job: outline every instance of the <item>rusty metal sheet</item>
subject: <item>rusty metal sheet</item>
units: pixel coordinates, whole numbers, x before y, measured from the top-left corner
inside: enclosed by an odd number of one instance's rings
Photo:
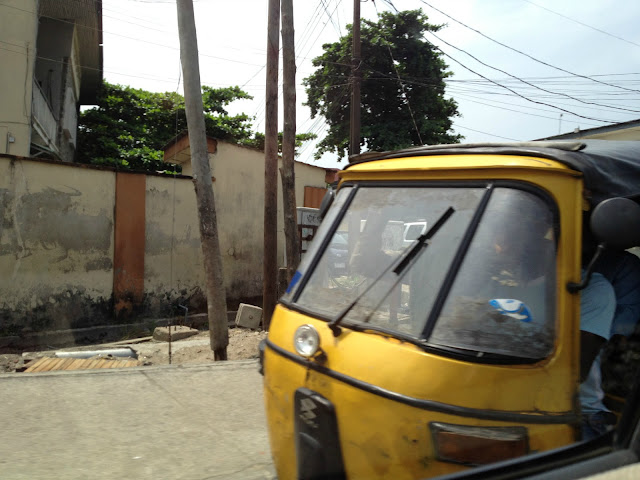
[[[57,358],[43,357],[30,364],[24,372],[29,373],[47,372],[51,371],[70,370],[102,369],[134,367],[139,365],[137,360],[128,360],[105,358],[75,359],[76,358]]]

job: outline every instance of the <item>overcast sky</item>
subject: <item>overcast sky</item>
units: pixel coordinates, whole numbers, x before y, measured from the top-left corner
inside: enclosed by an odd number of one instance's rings
[[[431,23],[448,25],[434,37],[428,34],[427,39],[445,51],[445,60],[453,74],[447,81],[447,95],[457,100],[461,116],[454,120],[455,131],[465,136],[465,142],[535,139],[572,131],[640,119],[640,2],[633,0],[396,0],[391,2],[370,0],[361,3],[362,17],[375,20],[380,10],[405,10],[422,8]],[[235,102],[230,109],[233,114],[243,112],[255,118],[254,130],[264,131],[267,19],[268,0],[194,0],[202,83],[214,87],[240,86],[255,99]],[[176,5],[174,0],[103,0],[104,77],[108,82],[154,91],[181,91]],[[309,109],[301,105],[307,99],[301,80],[313,72],[311,60],[322,53],[322,44],[336,41],[353,21],[353,2],[349,0],[294,0],[298,90],[297,133],[312,132],[322,137],[325,131],[323,118],[311,119]],[[313,161],[314,144],[302,148],[298,160],[328,167],[340,167],[335,158],[326,155],[319,161]]]

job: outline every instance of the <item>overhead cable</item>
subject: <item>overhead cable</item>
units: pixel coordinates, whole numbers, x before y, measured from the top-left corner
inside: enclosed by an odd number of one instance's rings
[[[542,6],[529,0],[522,0],[544,10],[571,21],[578,24],[599,32],[605,35],[612,37],[630,44],[640,47],[640,44],[618,36],[606,31],[600,29],[579,21],[573,18],[566,16],[548,8]]]
[[[601,84],[611,87],[640,93],[640,90],[630,89],[598,80],[589,76],[578,74],[553,65],[538,59],[526,53],[512,47],[492,38],[478,30],[467,25],[433,6],[424,0],[419,0],[424,4],[443,15],[466,28],[473,31],[487,39],[493,42],[539,63],[549,67],[577,77],[583,78]]]
[[[439,46],[433,46],[445,56],[470,72],[500,87],[509,91],[515,95],[530,102],[548,106],[567,113],[583,118],[600,122],[614,124],[619,122],[599,119],[596,118],[578,114],[545,102],[537,101],[527,97],[512,89],[511,88],[494,81],[473,70],[442,50]]]
[[[562,96],[581,103],[614,109],[617,110],[627,111],[635,113],[640,113],[640,110],[636,110],[620,107],[609,105],[605,105],[580,99],[565,93],[557,92],[552,91],[536,85],[532,83],[507,72],[499,68],[487,64],[468,52],[455,46],[444,40],[434,33],[430,31],[429,33],[437,39],[450,47],[467,55],[475,60],[479,63],[487,67],[505,74],[512,78],[513,78],[536,89],[543,91],[550,94]]]

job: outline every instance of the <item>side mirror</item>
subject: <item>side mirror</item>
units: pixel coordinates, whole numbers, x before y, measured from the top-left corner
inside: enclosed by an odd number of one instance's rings
[[[322,220],[325,216],[328,210],[333,202],[335,198],[335,190],[329,188],[322,199],[318,214],[319,219]]]
[[[595,208],[591,216],[590,225],[591,230],[599,243],[603,244],[608,248],[623,250],[640,245],[640,205],[637,203],[627,198],[616,197],[606,200],[598,204]]]
[[[616,197],[604,201],[598,204],[591,215],[590,228],[598,243],[596,251],[584,273],[581,283],[568,282],[567,287],[569,292],[576,293],[586,287],[590,280],[595,263],[606,248],[618,250],[625,250],[640,245],[640,205],[628,198]]]

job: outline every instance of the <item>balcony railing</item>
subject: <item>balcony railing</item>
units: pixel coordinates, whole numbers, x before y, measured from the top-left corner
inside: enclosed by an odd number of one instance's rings
[[[33,94],[32,109],[33,127],[46,143],[46,146],[57,152],[56,140],[57,126],[57,122],[53,114],[50,106],[38,83],[34,79],[33,84]]]

